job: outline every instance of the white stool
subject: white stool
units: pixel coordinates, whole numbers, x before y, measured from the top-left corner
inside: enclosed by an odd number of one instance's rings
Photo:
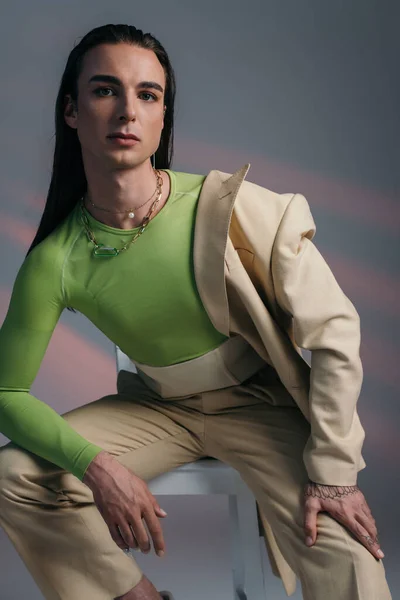
[[[229,508],[231,535],[231,551],[233,571],[234,600],[262,600],[266,598],[266,584],[262,556],[262,546],[264,542],[260,532],[255,498],[236,470],[228,465],[212,457],[208,457],[176,468],[147,482],[149,489],[153,495],[192,495],[225,494],[229,496]],[[117,368],[117,374],[121,369],[132,372],[137,372],[133,362],[115,345]]]

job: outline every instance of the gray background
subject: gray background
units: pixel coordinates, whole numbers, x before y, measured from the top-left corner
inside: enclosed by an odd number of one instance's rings
[[[279,192],[300,192],[306,195],[318,228],[314,240],[346,294],[354,303],[361,317],[364,381],[358,408],[367,435],[363,450],[367,466],[358,479],[378,524],[387,576],[394,599],[400,591],[398,536],[399,448],[398,438],[400,370],[398,366],[400,329],[398,260],[399,254],[399,81],[398,2],[317,0],[270,1],[204,0],[200,3],[154,0],[149,3],[90,1],[39,1],[1,5],[0,46],[2,85],[0,188],[0,324],[5,316],[15,276],[38,225],[50,179],[54,137],[54,105],[62,72],[75,40],[94,27],[108,23],[129,23],[154,34],[166,46],[177,76],[177,92],[174,170],[205,174],[214,168],[230,173],[250,161],[249,180]],[[163,522],[168,552],[163,562],[152,554],[137,559],[157,588],[171,589],[179,600],[232,599],[229,547],[228,503],[225,497],[169,497],[161,500],[170,517]],[[82,315],[63,312],[31,392],[61,413],[116,390],[113,344]],[[0,600],[41,599],[41,594],[4,532],[0,529],[1,577]],[[279,581],[271,573],[268,598],[276,600],[287,598]],[[299,588],[293,600],[302,598]],[[9,441],[0,435],[0,445]]]

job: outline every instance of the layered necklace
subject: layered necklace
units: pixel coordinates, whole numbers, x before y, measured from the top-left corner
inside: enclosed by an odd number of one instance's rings
[[[114,214],[123,212],[128,213],[129,218],[134,218],[135,214],[134,211],[143,206],[157,193],[157,196],[155,200],[151,205],[149,211],[143,219],[138,231],[134,235],[132,239],[126,243],[123,247],[119,249],[97,242],[93,232],[90,227],[89,221],[84,211],[84,197],[83,195],[80,201],[80,209],[82,221],[85,228],[88,239],[94,244],[93,255],[96,257],[103,257],[116,256],[130,247],[145,230],[161,198],[163,181],[159,169],[153,169],[157,179],[156,190],[148,200],[134,209],[130,209],[127,211],[110,211],[107,209],[99,207],[91,202],[94,207],[107,212],[114,212]]]

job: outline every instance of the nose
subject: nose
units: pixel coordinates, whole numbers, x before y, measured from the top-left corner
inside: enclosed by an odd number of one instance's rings
[[[128,120],[132,120],[136,118],[136,108],[135,103],[133,95],[125,94],[121,94],[121,99],[119,107],[120,116],[118,117],[121,119]]]

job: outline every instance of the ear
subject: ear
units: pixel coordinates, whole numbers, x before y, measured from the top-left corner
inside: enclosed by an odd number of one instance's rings
[[[73,129],[77,129],[77,108],[75,104],[72,99],[70,94],[66,94],[65,99],[64,118],[66,123]]]

